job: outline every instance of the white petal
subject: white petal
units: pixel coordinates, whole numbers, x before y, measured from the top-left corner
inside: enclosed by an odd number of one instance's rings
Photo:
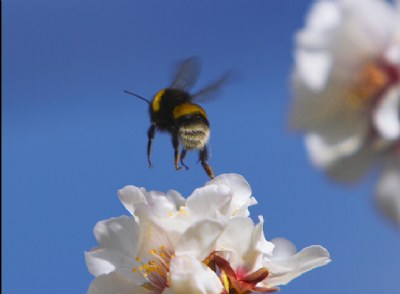
[[[89,287],[88,294],[134,294],[132,293],[139,294],[148,294],[152,293],[144,288],[134,284],[122,277],[115,273],[107,275],[102,275],[96,278]]]
[[[210,185],[212,186],[205,186],[197,189],[187,198],[186,205],[187,209],[191,212],[191,214],[203,217],[210,217],[215,215],[215,212],[221,210],[222,207],[226,206],[228,202],[232,200],[232,196],[228,187],[222,186]]]
[[[176,208],[179,208],[181,206],[185,205],[186,200],[179,192],[174,190],[169,190],[171,191],[168,191],[166,196],[169,201],[174,204]]]
[[[176,191],[171,191],[168,197],[163,193],[155,191],[147,191],[143,188],[139,188],[134,186],[127,186],[117,192],[120,200],[128,211],[137,218],[137,211],[141,210],[145,210],[149,213],[159,217],[163,217],[166,218],[172,212],[176,211],[177,207],[175,201],[179,201],[178,196]]]
[[[342,54],[346,54],[346,50],[350,50],[354,53],[358,52],[360,56],[368,56],[371,58],[378,57],[383,51],[391,40],[395,27],[396,17],[392,6],[385,1],[365,0],[352,0],[350,1],[342,1],[342,12],[344,18],[342,22],[343,34],[343,43],[340,43],[341,47],[338,51]]]
[[[116,268],[116,267],[111,260],[114,259],[112,255],[110,257],[106,258],[99,258],[95,256],[97,252],[100,252],[105,250],[103,249],[98,249],[90,252],[85,252],[85,259],[89,272],[96,277],[100,275],[107,274],[113,272]]]
[[[218,277],[211,269],[201,262],[187,256],[176,256],[171,260],[170,273],[171,289],[162,293],[182,293],[205,294],[221,294],[223,287]]]
[[[393,159],[390,166],[385,169],[378,184],[376,194],[377,205],[384,215],[394,222],[396,225],[400,227],[400,160]]]
[[[288,283],[295,278],[306,272],[311,270],[317,267],[325,265],[330,262],[329,252],[324,248],[320,246],[311,246],[304,249],[295,255],[283,260],[279,260],[265,261],[265,265],[268,270],[270,274],[264,282],[267,286],[272,287],[283,285]]]
[[[101,247],[115,250],[116,252],[120,252],[128,256],[135,257],[137,249],[139,233],[139,227],[134,218],[125,216],[120,216],[122,217],[108,219],[97,223],[94,229],[94,234]]]
[[[248,207],[253,205],[257,203],[256,199],[251,196],[252,192],[250,186],[243,176],[236,174],[223,174],[218,176],[212,180],[206,183],[206,186],[210,186],[217,185],[221,189],[228,189],[232,197],[231,201],[225,211],[221,210],[221,213],[229,217],[236,216],[248,216],[249,214]]]
[[[342,158],[334,162],[327,170],[329,177],[337,181],[345,183],[354,183],[360,180],[368,171],[371,167],[376,157],[375,151],[370,148],[363,148],[358,152],[350,156]]]
[[[264,234],[263,228],[264,220],[262,216],[259,216],[259,221],[260,221],[255,227],[252,238],[252,247],[256,250],[265,255],[271,255],[273,251],[275,246],[273,243],[266,240]]]
[[[228,187],[232,193],[236,196],[245,198],[250,197],[252,193],[251,188],[247,181],[244,178],[244,177],[238,174],[223,174],[216,177],[212,180],[206,183],[206,187],[208,185],[224,185]]]
[[[400,137],[400,86],[394,86],[387,90],[386,94],[379,103],[377,107],[373,113],[373,117],[375,125],[380,134],[384,139],[389,140],[394,140]]]
[[[339,77],[330,77],[329,82],[324,89],[320,91],[316,91],[305,84],[300,75],[296,72],[293,78],[293,88],[295,95],[291,111],[291,128],[313,131],[321,133],[328,129],[335,133],[344,134],[354,132],[354,128],[360,128],[360,125],[365,125],[367,120],[367,116],[352,105],[349,99],[349,89],[352,85],[349,77],[345,76],[350,74],[354,75],[354,70],[352,71],[346,67],[341,69],[346,72],[347,75],[334,73]],[[339,70],[335,68],[336,73]]]
[[[393,43],[385,52],[385,57],[389,64],[390,63],[396,65],[400,65],[400,41],[398,38],[396,41],[396,38],[393,42]],[[400,27],[400,23],[398,26]]]
[[[183,234],[176,247],[175,252],[176,255],[185,255],[202,260],[209,256],[215,249],[217,240],[221,234],[224,228],[219,222],[211,220],[204,220],[198,222],[194,224]]]
[[[144,282],[144,278],[140,273],[136,273],[132,271],[134,267],[138,266],[136,260],[119,252],[115,251],[111,249],[96,249],[89,252],[85,252],[85,258],[88,269],[91,274],[97,277],[98,276],[111,273],[112,272],[116,272],[127,279],[136,283],[140,283]]]
[[[364,141],[366,130],[360,126],[360,130],[351,135],[334,133],[329,131],[324,132],[323,134],[309,133],[305,138],[305,143],[309,153],[310,158],[313,164],[319,168],[325,169],[329,168],[332,164],[341,159],[355,154],[361,146]]]
[[[331,54],[326,52],[309,52],[305,50],[298,50],[296,53],[296,73],[303,83],[313,91],[319,91],[323,90],[326,85],[327,79],[328,79],[332,64]]]
[[[238,217],[230,220],[225,228],[223,233],[218,240],[217,245],[217,251],[223,251],[229,252],[230,258],[229,258],[231,267],[235,269],[244,263],[244,259],[246,259],[251,245],[252,238],[252,234],[254,229],[254,223],[250,218]]]
[[[142,216],[140,222],[140,231],[138,251],[137,255],[143,259],[147,256],[152,258],[151,255],[151,250],[155,250],[158,251],[162,248],[171,253],[175,252],[174,251],[175,245],[181,235],[172,230],[168,231],[156,220],[152,218],[148,217]]]
[[[284,238],[280,237],[271,240],[271,241],[275,246],[273,249],[273,254],[271,258],[273,260],[280,260],[289,258],[291,256],[295,255],[297,251],[295,245],[290,241]]]
[[[261,266],[258,263],[264,254],[271,255],[274,245],[270,242],[266,241],[263,232],[263,221],[261,217],[259,224],[255,225],[251,219],[246,217],[237,217],[230,220],[226,226],[223,233],[218,240],[217,245],[217,251],[220,252],[222,256],[229,256],[229,260],[230,266],[234,269],[241,267],[245,268],[249,271],[256,270]]]
[[[132,272],[132,270],[137,264],[135,258],[137,253],[137,249],[139,241],[139,231],[137,224],[134,219],[130,217],[123,216],[118,218],[114,218],[104,221],[98,222],[94,229],[96,238],[100,244],[100,248],[95,249],[85,253],[85,258],[89,272],[95,276],[97,276],[115,271],[120,273],[127,278],[133,280],[138,281],[142,280],[142,276],[139,275]]]
[[[338,5],[336,3],[329,1],[319,1],[314,4],[307,17],[306,28],[297,34],[296,39],[297,46],[309,50],[313,50],[324,49],[331,45],[332,39],[332,32],[338,27],[340,23],[341,17]]]
[[[136,187],[137,186],[128,185],[130,186],[126,186],[118,191],[118,195],[120,200],[127,210],[133,215],[134,215],[135,210],[135,206],[139,203],[141,203],[146,204],[147,202],[145,195],[146,192],[145,189]]]

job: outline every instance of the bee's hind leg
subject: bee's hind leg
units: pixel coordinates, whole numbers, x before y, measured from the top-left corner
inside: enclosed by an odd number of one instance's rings
[[[210,165],[207,163],[208,157],[208,150],[206,146],[204,146],[204,148],[200,150],[199,155],[199,159],[203,167],[203,168],[209,177],[212,179],[214,178],[214,174],[212,169]]]

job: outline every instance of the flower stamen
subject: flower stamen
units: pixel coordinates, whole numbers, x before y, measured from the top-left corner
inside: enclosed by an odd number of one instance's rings
[[[138,256],[134,259],[140,264],[138,266],[133,268],[131,271],[135,273],[139,271],[142,275],[149,283],[148,287],[151,285],[156,288],[163,289],[169,286],[167,281],[170,263],[170,261],[174,254],[169,253],[165,246],[161,246],[160,249],[151,249],[148,254],[153,258],[146,258],[147,262],[142,261],[142,257]]]

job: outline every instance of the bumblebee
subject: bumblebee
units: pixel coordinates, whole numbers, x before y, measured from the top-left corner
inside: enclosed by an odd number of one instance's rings
[[[228,74],[224,75],[211,84],[194,94],[189,94],[189,90],[193,87],[198,78],[200,71],[200,60],[196,57],[191,57],[180,62],[177,68],[173,81],[169,87],[161,90],[156,93],[151,101],[136,94],[128,91],[124,91],[145,101],[149,104],[149,112],[151,124],[148,130],[147,159],[148,158],[149,167],[152,167],[151,156],[152,145],[156,131],[166,132],[171,135],[174,152],[174,165],[176,170],[180,170],[182,166],[187,169],[189,167],[183,162],[187,152],[195,149],[199,150],[199,160],[206,173],[210,178],[214,178],[214,174],[212,169],[208,162],[209,153],[207,145],[210,137],[210,124],[205,110],[193,101],[202,100],[210,97],[218,91],[223,83],[227,80]],[[179,153],[179,146],[182,145],[181,153]]]

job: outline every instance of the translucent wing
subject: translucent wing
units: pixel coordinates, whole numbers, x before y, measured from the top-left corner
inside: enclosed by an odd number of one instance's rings
[[[183,90],[188,91],[194,86],[199,76],[201,67],[201,63],[200,58],[196,57],[191,57],[186,59],[185,59],[178,64],[175,74],[175,78],[170,87],[171,88]]]
[[[194,94],[192,96],[192,100],[200,101],[201,102],[205,102],[211,100],[212,100],[217,97],[221,90],[224,85],[232,80],[234,76],[232,70],[231,70],[229,71],[228,71],[222,75],[217,79],[211,83]]]

